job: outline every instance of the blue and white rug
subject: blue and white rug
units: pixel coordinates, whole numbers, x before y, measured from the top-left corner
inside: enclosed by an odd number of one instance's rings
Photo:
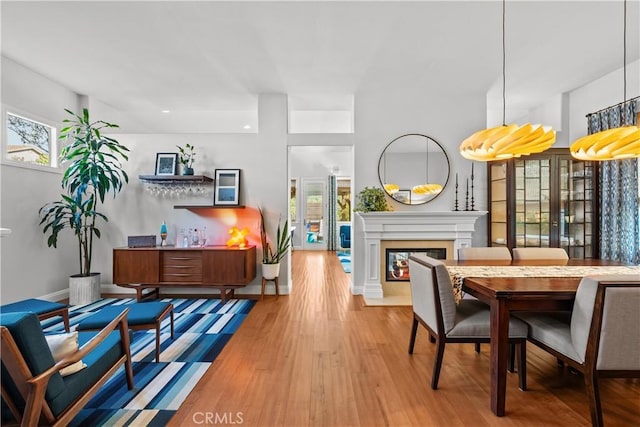
[[[135,331],[131,345],[135,388],[131,391],[127,387],[123,367],[111,378],[73,420],[71,426],[102,426],[125,425],[164,426],[190,393],[255,304],[254,300],[229,300],[223,305],[219,299],[174,299],[166,298],[161,300],[174,304],[174,324],[175,338],[171,340],[169,316],[162,322],[160,363],[155,363],[155,329],[147,331]],[[71,307],[69,311],[71,328],[81,320],[106,305],[124,305],[134,303],[135,299],[121,299],[107,298],[88,305]],[[63,332],[64,328],[59,317],[42,321],[45,333]]]
[[[350,251],[337,251],[336,254],[338,257],[340,261],[344,271],[347,273],[351,273],[351,256]]]

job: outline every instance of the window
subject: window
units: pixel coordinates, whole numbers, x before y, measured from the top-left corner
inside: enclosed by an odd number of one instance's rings
[[[4,159],[13,164],[25,164],[56,168],[58,168],[56,136],[56,128],[43,123],[12,112],[6,111],[6,144],[4,148]]]
[[[343,179],[337,178],[337,221],[344,222],[350,222],[351,202],[351,186],[350,179]]]

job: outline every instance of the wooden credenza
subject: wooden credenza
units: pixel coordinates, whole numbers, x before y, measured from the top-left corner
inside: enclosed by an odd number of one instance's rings
[[[146,295],[159,294],[159,287],[191,288],[196,287],[216,288],[220,290],[222,302],[225,302],[227,297],[233,297],[236,288],[244,287],[256,277],[256,246],[249,246],[245,248],[231,248],[224,246],[210,246],[203,248],[184,248],[166,247],[144,248],[114,248],[113,253],[113,280],[115,284],[136,290],[138,300],[142,299],[144,289],[155,289]]]

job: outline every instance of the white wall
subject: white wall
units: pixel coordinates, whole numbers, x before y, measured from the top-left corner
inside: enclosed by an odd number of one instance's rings
[[[68,287],[68,276],[78,271],[77,250],[71,235],[61,236],[58,250],[47,248],[46,239],[39,226],[38,209],[48,202],[59,199],[61,174],[57,172],[50,172],[1,164],[0,169],[0,226],[13,230],[10,235],[0,239],[1,252],[0,269],[0,299],[3,303],[55,293]],[[52,123],[60,123],[67,115],[63,108],[78,110],[79,100],[76,94],[38,74],[8,59],[2,57],[2,104],[8,108],[16,109]]]
[[[587,122],[586,115],[588,114],[619,103],[623,101],[623,67],[569,93],[570,107],[570,114],[569,119],[570,123],[569,134],[571,142],[587,134]],[[640,96],[640,59],[627,65],[627,99]]]

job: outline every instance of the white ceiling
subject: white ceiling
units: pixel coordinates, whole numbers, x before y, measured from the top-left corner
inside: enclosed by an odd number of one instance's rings
[[[368,91],[413,87],[420,96],[440,96],[452,93],[492,94],[501,103],[501,1],[380,1],[268,2],[173,1],[111,2],[81,1],[60,2],[9,1],[1,1],[1,54],[58,82],[80,94],[87,95],[118,110],[131,112],[255,110],[258,93],[317,94],[356,94]],[[507,108],[524,109],[538,104],[552,96],[573,89],[622,67],[622,1],[508,1],[506,18]],[[628,0],[627,64],[639,59],[640,0]]]

